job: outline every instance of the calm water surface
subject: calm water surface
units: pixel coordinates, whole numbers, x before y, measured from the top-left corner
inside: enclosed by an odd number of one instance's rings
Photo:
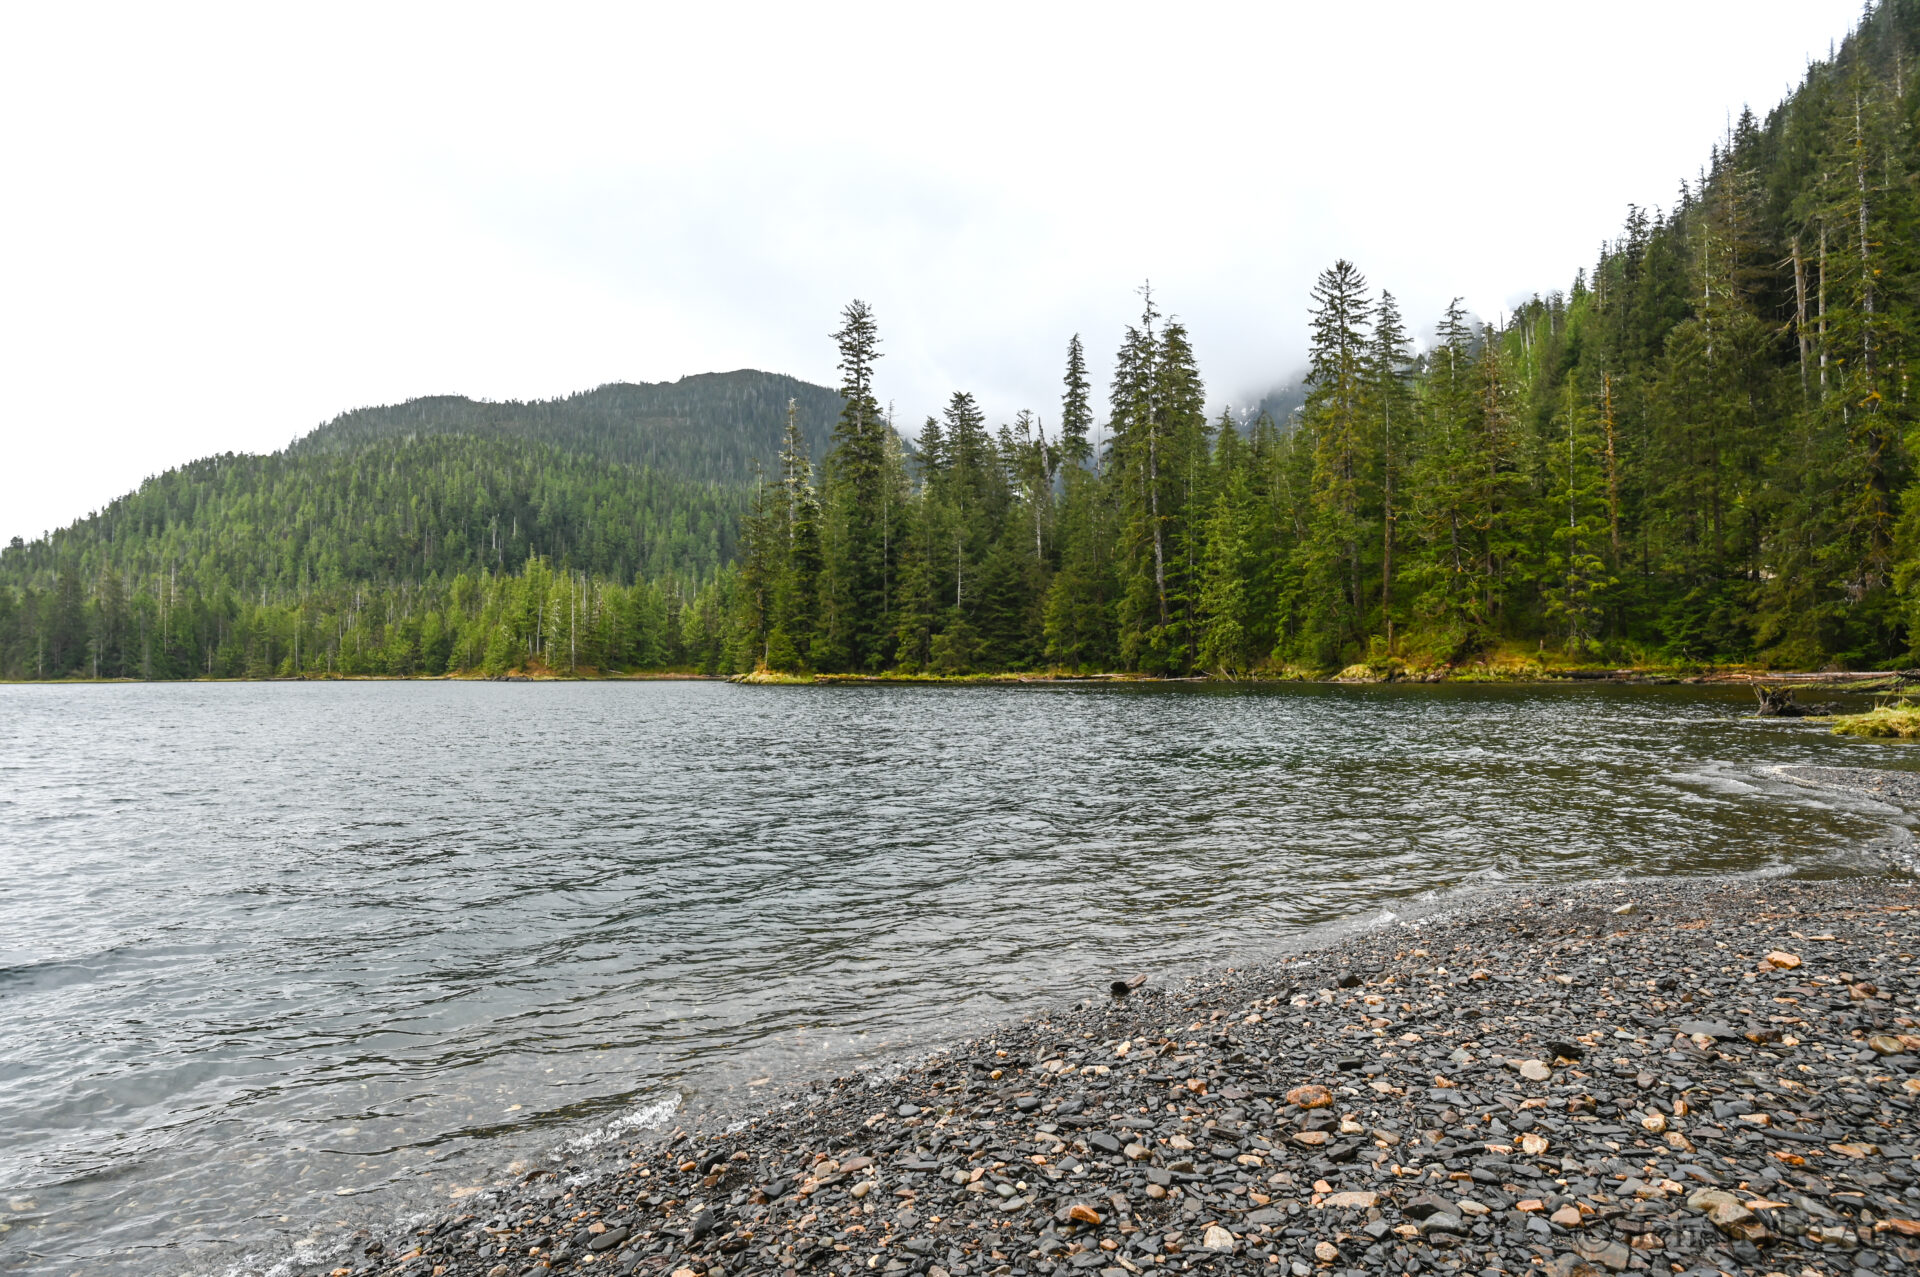
[[[1898,748],[1834,740],[1814,726],[1746,721],[1748,694],[1648,688],[744,688],[713,684],[403,684],[0,687],[0,1271],[264,1271],[329,1254],[347,1227],[435,1206],[561,1148],[585,1158],[606,1129],[661,1121],[678,1106],[737,1102],[761,1085],[936,1040],[970,1023],[1095,990],[1114,974],[1257,955],[1330,920],[1370,915],[1473,884],[1676,873],[1851,872],[1875,863],[1858,849],[1904,817],[1774,782],[1766,768],[1787,761],[1897,766]]]

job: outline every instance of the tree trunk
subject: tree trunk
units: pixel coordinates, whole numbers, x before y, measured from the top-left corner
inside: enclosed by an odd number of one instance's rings
[[[1819,384],[1823,403],[1828,387],[1828,349],[1827,345],[1826,298],[1827,226],[1823,223],[1821,227],[1817,282],[1817,331],[1819,346]]]
[[[1159,621],[1163,629],[1168,623],[1164,539],[1158,494],[1158,426],[1156,422],[1149,425],[1149,456],[1148,479],[1150,514],[1153,525],[1155,568]]]
[[[1393,477],[1391,446],[1391,410],[1389,405],[1383,413],[1383,552],[1381,597],[1382,617],[1387,631],[1389,652],[1391,650],[1391,619],[1390,610],[1394,544]]]
[[[1797,236],[1792,240],[1792,260],[1794,272],[1795,298],[1795,332],[1797,341],[1799,361],[1799,372],[1804,402],[1809,395],[1808,366],[1810,341],[1807,332],[1807,288],[1805,263],[1800,251],[1799,240]]]
[[[1611,395],[1611,373],[1603,373],[1603,421],[1605,432],[1605,453],[1607,470],[1611,564],[1614,571],[1619,571],[1621,550],[1620,539],[1619,490],[1615,423]]]

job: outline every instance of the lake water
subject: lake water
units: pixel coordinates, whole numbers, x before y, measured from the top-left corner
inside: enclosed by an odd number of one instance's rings
[[[668,1121],[677,1107],[745,1104],[764,1086],[902,1052],[1054,1000],[1098,994],[1113,976],[1258,956],[1334,920],[1368,918],[1479,884],[1665,874],[1848,873],[1878,864],[1860,848],[1905,822],[1888,808],[1802,790],[1769,778],[1775,763],[1899,764],[1900,748],[1837,740],[1812,725],[1750,721],[1748,692],[1616,687],[749,688],[707,683],[569,684],[364,683],[0,687],[0,1272],[267,1272],[332,1254],[345,1229],[441,1205],[555,1152],[590,1160],[602,1132]]]

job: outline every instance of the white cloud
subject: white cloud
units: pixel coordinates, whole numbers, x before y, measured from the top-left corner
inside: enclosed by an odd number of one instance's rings
[[[433,392],[519,398],[746,365],[832,382],[836,311],[853,295],[875,304],[886,343],[880,388],[909,426],[956,388],[974,389],[997,419],[1029,406],[1052,418],[1067,337],[1084,333],[1099,377],[1143,277],[1191,328],[1216,401],[1251,399],[1300,362],[1307,285],[1336,255],[1354,258],[1421,330],[1455,292],[1490,316],[1533,291],[1565,286],[1634,202],[1667,204],[1744,102],[1764,113],[1859,12],[1856,0],[1671,4],[1632,0],[1604,5],[734,6],[240,8],[13,6],[0,19],[0,371],[0,536],[32,535],[82,514],[169,465],[213,451],[270,449],[344,408]]]

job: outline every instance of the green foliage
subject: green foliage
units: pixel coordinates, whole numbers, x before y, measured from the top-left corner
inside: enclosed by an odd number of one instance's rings
[[[831,548],[824,558],[820,608],[824,622],[817,662],[824,668],[865,671],[881,669],[892,657],[906,481],[900,441],[872,391],[875,365],[881,357],[878,332],[871,308],[856,299],[842,313],[843,326],[833,337],[839,347],[842,405],[824,470],[824,546]]]
[[[1368,677],[1453,664],[1502,678],[1558,660],[1865,665],[1920,659],[1920,502],[1911,460],[1920,436],[1910,389],[1920,348],[1920,140],[1909,124],[1920,104],[1920,0],[1888,0],[1764,122],[1745,112],[1667,211],[1634,209],[1589,272],[1490,325],[1451,304],[1417,357],[1396,304],[1344,259],[1320,276],[1310,300],[1311,366],[1304,385],[1210,420],[1191,335],[1146,292],[1140,320],[1123,331],[1100,429],[1082,341],[1070,340],[1055,428],[1029,413],[991,424],[971,394],[957,390],[909,451],[874,392],[881,337],[871,308],[856,300],[840,316],[838,393],[755,372],[600,390],[552,403],[492,405],[443,398],[348,414],[276,457],[215,457],[164,475],[89,520],[0,557],[0,668],[13,676],[644,668],[938,676],[1041,668],[1296,676],[1303,668]]]
[[[68,566],[90,581],[110,567],[131,581],[186,574],[204,589],[222,584],[243,592],[284,591],[348,581],[421,580],[485,568],[499,573],[537,553],[561,564],[615,579],[662,574],[709,575],[732,558],[745,490],[688,482],[642,468],[601,462],[539,442],[445,435],[370,443],[355,452],[214,456],[164,473],[85,520],[0,556],[0,581],[43,588]]]
[[[625,622],[632,643],[609,639],[593,649],[592,668],[666,668],[696,659],[681,637],[664,633],[684,605],[713,591],[734,556],[746,487],[698,481],[501,431],[477,435],[436,432],[348,439],[325,428],[302,445],[268,456],[223,454],[167,471],[91,516],[32,544],[16,543],[0,555],[0,677],[262,677],[285,673],[429,673],[487,668],[491,673],[548,654],[537,619],[542,604],[525,602],[512,634],[474,626],[491,605],[447,601],[462,589],[503,590],[530,563],[545,563],[611,608],[646,611],[645,622]],[[658,592],[679,600],[667,610]]]
[[[222,584],[210,590],[162,579],[127,595],[110,569],[88,599],[71,571],[49,591],[0,592],[0,635],[4,635],[7,677],[93,677],[138,679],[494,675],[515,671],[570,675],[677,670],[729,673],[723,650],[737,574],[730,567],[699,588],[671,577],[624,586],[577,572],[559,571],[537,556],[512,573],[461,573],[445,581],[387,584],[345,583],[263,596],[242,594]]]
[[[751,482],[757,463],[780,449],[791,405],[802,433],[816,442],[809,461],[818,466],[842,401],[833,391],[785,375],[745,370],[692,376],[671,383],[613,384],[550,401],[486,402],[455,396],[436,396],[345,413],[291,445],[293,454],[356,453],[369,444],[440,434],[540,442],[598,460],[645,467],[698,482],[740,486]]]
[[[1920,709],[1904,701],[1897,705],[1881,706],[1862,714],[1842,716],[1833,721],[1832,734],[1873,739],[1920,740]]]
[[[841,334],[847,405],[829,467],[844,533],[823,543],[823,578],[850,586],[874,579],[873,512],[898,510],[900,590],[882,605],[871,587],[837,596],[844,633],[889,637],[840,645],[827,669],[1119,668],[1146,673],[1428,668],[1518,650],[1575,663],[1640,660],[1866,664],[1906,659],[1920,584],[1920,498],[1910,498],[1910,394],[1920,276],[1911,248],[1920,219],[1910,116],[1920,2],[1902,0],[1873,9],[1851,40],[1763,123],[1745,113],[1669,211],[1630,210],[1623,233],[1567,291],[1534,298],[1497,326],[1477,321],[1454,302],[1417,358],[1396,305],[1344,260],[1320,276],[1309,305],[1312,337],[1305,401],[1282,418],[1205,420],[1199,363],[1183,326],[1147,301],[1122,337],[1108,393],[1104,449],[1096,449],[1083,346],[1070,342],[1058,430],[1048,437],[1027,413],[992,439],[972,396],[960,392],[922,434],[912,484],[883,486],[869,388],[871,315],[856,303]],[[850,498],[856,474],[878,495]]]

